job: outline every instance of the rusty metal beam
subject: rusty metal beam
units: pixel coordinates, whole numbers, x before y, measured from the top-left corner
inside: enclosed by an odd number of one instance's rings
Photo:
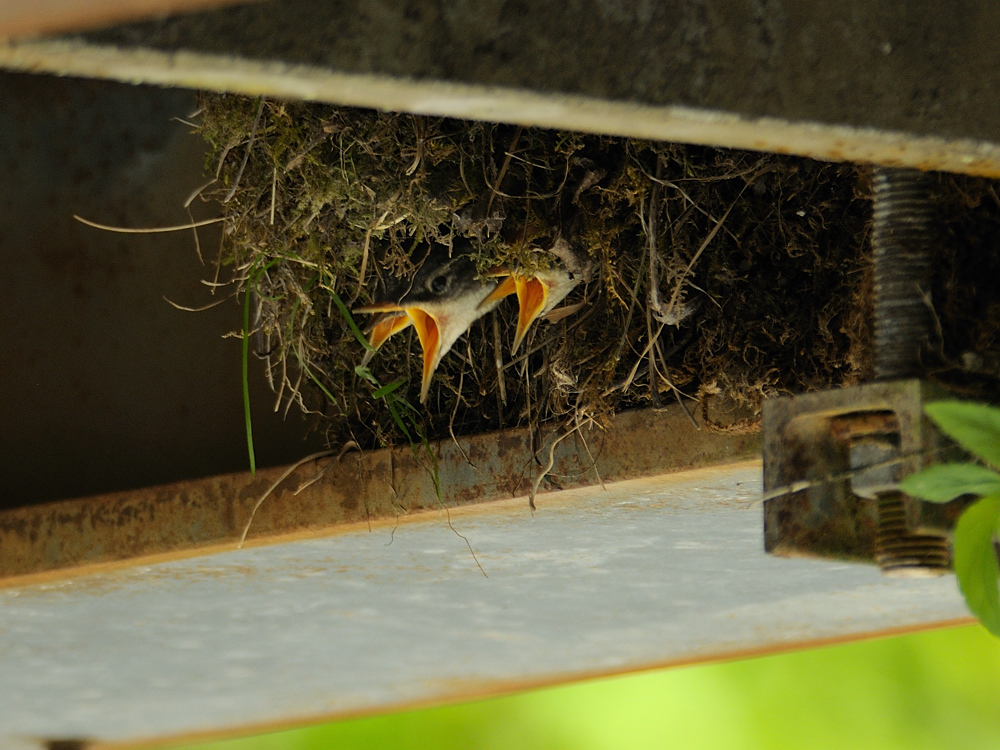
[[[0,40],[82,30],[142,19],[163,17],[173,14],[202,10],[251,0],[6,0],[0,6]]]
[[[0,46],[0,67],[227,91],[668,140],[998,176],[1000,171],[1000,60],[1000,17],[992,0],[965,0],[958,6],[927,2],[848,0],[838,3],[765,4],[736,0],[704,5],[677,0],[636,6],[588,0],[567,4],[556,0],[514,6],[494,0],[441,5],[393,0],[373,6],[365,1],[281,0],[119,28],[99,33]]]
[[[553,435],[543,439],[533,462],[530,437],[525,428],[437,443],[429,447],[437,463],[440,497],[435,490],[430,454],[404,447],[320,459],[295,469],[268,494],[268,489],[287,471],[284,467],[175,483],[168,485],[0,512],[0,583],[17,583],[26,575],[87,571],[94,566],[125,562],[129,564],[233,548],[238,542],[256,504],[267,493],[253,521],[247,543],[258,544],[300,536],[328,534],[340,527],[440,508],[449,508],[503,498],[525,497],[541,465],[546,464]],[[640,410],[619,414],[607,430],[585,429],[555,446],[553,468],[540,490],[582,486],[728,462],[759,455],[757,434],[729,436],[695,430],[678,406],[658,412]]]

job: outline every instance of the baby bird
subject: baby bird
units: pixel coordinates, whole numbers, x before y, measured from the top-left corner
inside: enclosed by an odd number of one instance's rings
[[[472,256],[473,248],[467,240],[456,239],[452,253],[444,246],[434,244],[410,283],[403,286],[385,300],[357,308],[356,312],[381,314],[374,321],[370,335],[370,345],[376,350],[393,334],[411,325],[415,327],[423,352],[422,379],[420,402],[426,403],[432,377],[441,360],[459,338],[478,319],[494,308],[505,295],[492,297],[499,284],[497,275],[480,279]],[[362,363],[366,365],[374,352],[368,351]]]
[[[572,247],[565,239],[559,238],[547,251],[556,257],[556,263],[551,267],[537,272],[533,275],[526,275],[501,269],[493,273],[499,276],[506,276],[483,302],[494,306],[505,296],[516,293],[519,304],[518,322],[511,353],[516,352],[532,324],[539,318],[553,310],[579,283],[589,281],[592,271],[592,263],[584,253]]]

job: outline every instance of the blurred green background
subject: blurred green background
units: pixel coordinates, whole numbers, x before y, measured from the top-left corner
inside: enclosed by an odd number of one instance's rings
[[[840,749],[1000,748],[1000,642],[978,626],[967,626],[719,664],[667,669],[558,687],[465,704],[341,722],[235,740],[184,746],[184,750],[327,750],[333,748],[416,748],[496,750],[517,747],[537,747],[556,750],[687,748],[764,749],[779,750],[783,748]]]

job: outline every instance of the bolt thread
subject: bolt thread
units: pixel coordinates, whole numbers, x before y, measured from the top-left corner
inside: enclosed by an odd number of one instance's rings
[[[933,323],[927,297],[932,255],[931,229],[933,221],[929,181],[926,175],[914,169],[894,168],[877,168],[875,172],[873,239],[875,278],[875,378],[881,380],[918,376],[922,374],[920,355],[930,338]]]
[[[898,492],[891,492],[878,496],[878,528],[876,542],[876,562],[885,575],[901,577],[920,577],[941,575],[950,567],[950,553],[946,537],[932,534],[910,534],[906,520],[906,495]]]

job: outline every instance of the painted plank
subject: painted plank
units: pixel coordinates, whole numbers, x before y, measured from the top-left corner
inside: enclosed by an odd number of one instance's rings
[[[743,0],[695,6],[682,0],[634,5],[588,0],[567,3],[552,0],[515,6],[489,0],[442,6],[395,2],[285,0],[125,26],[89,35],[0,46],[0,67],[246,93],[646,138],[1000,176],[1000,102],[993,94],[1000,86],[1000,16],[991,0],[969,0],[959,12],[940,4],[854,0],[836,3],[761,4]]]
[[[533,515],[522,499],[452,510],[449,518],[435,512],[318,538],[0,590],[0,630],[5,636],[0,662],[0,735],[128,741],[253,730],[498,694],[527,687],[661,666],[728,658],[955,622],[966,613],[953,579],[883,579],[874,567],[767,556],[762,545],[759,461],[548,494]]]

